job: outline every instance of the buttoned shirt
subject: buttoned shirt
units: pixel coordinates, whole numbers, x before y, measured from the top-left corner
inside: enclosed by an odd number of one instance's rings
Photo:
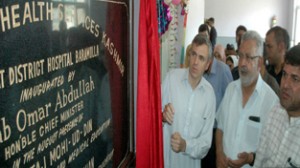
[[[195,167],[197,168],[201,167],[200,161],[207,153],[211,145],[212,135],[212,131],[215,115],[215,95],[212,86],[207,82],[205,78],[201,78],[200,82],[194,90],[188,82],[188,69],[176,69],[171,71],[167,74],[162,86],[162,110],[166,104],[171,103],[173,105],[175,112],[172,125],[165,123],[163,127],[164,149],[164,163],[166,168],[180,168],[187,167],[191,168]],[[179,132],[182,137],[186,142],[186,148],[185,152],[176,153],[172,150],[170,142],[171,140],[171,135],[176,132]]]
[[[255,89],[243,108],[243,101],[241,81],[240,79],[233,82],[229,84],[227,88],[223,99],[218,110],[217,115],[217,126],[223,133],[223,138],[222,140],[224,153],[233,160],[237,159],[237,155],[242,152],[255,152],[257,148],[258,143],[262,125],[266,122],[267,114],[278,101],[278,97],[274,92],[262,79],[259,74]],[[244,167],[249,167],[249,165],[245,165]]]
[[[216,98],[216,109],[218,109],[220,103],[224,95],[226,89],[229,83],[233,81],[233,78],[230,70],[228,66],[224,63],[215,58],[214,57],[211,67],[210,72],[208,72],[204,74],[204,78],[211,84],[214,90]]]
[[[300,167],[300,117],[295,118],[293,117],[289,117],[285,109],[279,104],[271,111],[271,112],[268,118],[266,125],[263,129],[255,160],[254,167],[260,168],[261,167]]]

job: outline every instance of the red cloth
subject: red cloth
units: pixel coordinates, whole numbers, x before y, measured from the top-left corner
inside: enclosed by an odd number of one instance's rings
[[[136,168],[156,168],[163,167],[163,157],[162,124],[161,107],[160,72],[160,56],[159,51],[160,47],[158,35],[158,26],[157,17],[156,0],[140,0],[139,34],[138,59],[138,72],[137,109],[136,132]]]

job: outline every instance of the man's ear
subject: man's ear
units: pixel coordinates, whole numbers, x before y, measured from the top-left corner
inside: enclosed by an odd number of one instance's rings
[[[261,69],[263,65],[264,67],[264,61],[263,57],[259,57],[258,60],[258,64],[259,72]]]
[[[285,53],[286,52],[286,48],[284,42],[280,42],[278,45],[278,47],[279,51]]]
[[[213,59],[214,58],[210,59],[209,59],[206,65],[205,70],[206,71],[208,71],[211,65],[212,65]]]

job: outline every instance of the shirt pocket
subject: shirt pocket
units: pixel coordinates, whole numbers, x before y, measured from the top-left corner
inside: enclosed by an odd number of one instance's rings
[[[193,121],[191,126],[192,126],[190,130],[189,135],[193,138],[198,138],[201,134],[203,130],[203,129],[205,126],[207,121],[207,117],[199,115],[196,115],[194,119],[193,117]]]
[[[257,148],[260,135],[261,131],[261,123],[256,121],[248,120],[246,124],[246,132],[247,130],[246,135],[247,133],[246,137],[246,141],[249,146],[252,150],[256,150]]]
[[[286,155],[290,156],[289,157],[290,159],[290,165],[293,164],[293,166],[299,168],[300,166],[300,145],[299,147],[298,143],[292,143],[291,141],[290,145],[290,149],[288,151],[291,153]],[[296,129],[300,129],[299,127]]]

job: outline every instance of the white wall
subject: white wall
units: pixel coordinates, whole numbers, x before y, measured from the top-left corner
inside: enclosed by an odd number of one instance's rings
[[[298,44],[300,41],[300,0],[294,0],[294,3],[292,7],[293,7],[293,11],[291,13],[293,14],[293,18],[292,23],[294,25],[292,29],[292,33],[293,33],[292,37],[294,41],[294,44]]]
[[[229,37],[234,37],[236,28],[238,25],[242,25],[246,26],[250,30],[255,30],[264,38],[267,31],[269,30],[272,16],[277,16],[277,25],[287,29],[291,35],[292,29],[290,11],[293,0],[220,0],[205,0],[205,18],[214,17],[215,19],[215,26],[218,32],[218,36]]]
[[[187,21],[186,35],[185,44],[185,49],[189,43],[190,44],[195,36],[198,32],[198,28],[202,23],[204,20],[205,3],[204,0],[190,0],[189,11]]]
[[[270,29],[271,23],[271,18],[276,15],[277,21],[277,25],[286,29],[289,33],[292,46],[294,40],[296,31],[300,32],[294,28],[295,20],[295,9],[298,4],[299,7],[300,0],[190,0],[185,41],[184,43],[185,47],[189,44],[197,33],[199,25],[203,23],[204,18],[214,17],[216,22],[215,24],[218,34],[217,42],[225,46],[227,43],[231,43],[235,45],[235,30],[238,25],[244,25],[250,30],[256,30],[264,39],[266,32]],[[168,68],[169,55],[168,50],[169,50],[166,38],[163,38],[161,48],[162,57],[161,62],[161,66],[162,74],[161,79],[163,80],[166,73],[169,69]],[[178,58],[180,58],[181,51],[178,48]],[[179,42],[178,46],[182,45],[182,42]],[[181,35],[179,35],[179,40],[181,40]]]
[[[185,48],[189,44],[190,44],[195,35],[198,33],[198,28],[201,23],[204,19],[204,0],[190,0],[189,3],[189,10],[188,14],[186,30],[185,31],[186,33],[184,42],[183,41],[183,32],[182,28],[183,24],[183,16],[180,15],[181,9],[181,7],[178,7],[178,14],[179,16],[178,21],[178,25],[182,26],[177,28],[179,33],[177,39],[178,37],[177,48],[177,53],[176,60],[179,68],[179,62],[181,55],[181,47],[184,43]],[[167,31],[163,36],[161,40],[162,41],[161,46],[161,80],[162,82],[166,74],[169,70],[168,64],[170,55],[169,51],[168,36],[169,31]]]

